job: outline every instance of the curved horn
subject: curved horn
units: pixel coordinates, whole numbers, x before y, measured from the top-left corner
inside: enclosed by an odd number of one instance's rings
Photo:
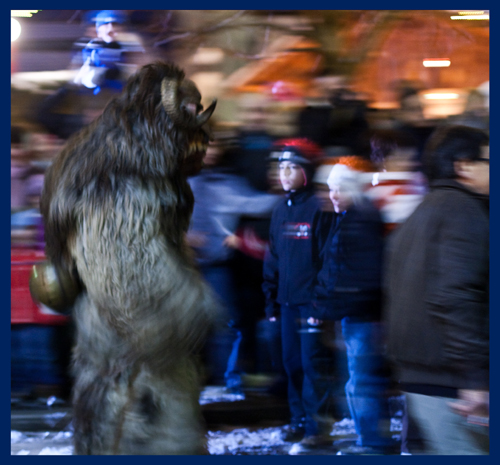
[[[197,115],[196,119],[198,127],[199,126],[203,126],[209,119],[212,115],[215,109],[217,103],[217,99],[214,99],[210,106],[203,112],[198,115]]]
[[[179,111],[178,96],[177,98],[179,84],[177,80],[171,80],[164,78],[161,84],[161,101],[164,108],[168,115],[173,121],[178,121],[180,113]]]

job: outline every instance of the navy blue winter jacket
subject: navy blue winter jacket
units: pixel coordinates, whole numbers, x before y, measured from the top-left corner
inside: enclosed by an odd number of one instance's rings
[[[266,299],[266,314],[268,318],[279,314],[280,305],[288,304],[294,305],[310,303],[317,275],[321,265],[321,254],[328,235],[334,214],[322,211],[319,201],[311,188],[305,188],[288,194],[274,209],[270,227],[270,242],[264,258],[263,289]]]
[[[337,223],[331,229],[325,250],[325,260],[322,268],[318,275],[318,281],[314,291],[314,311],[312,315],[320,319],[339,320],[347,316],[353,317],[359,320],[371,321],[380,319],[381,309],[382,262],[384,242],[383,234],[384,228],[380,214],[376,207],[367,199],[363,198],[358,204],[354,204],[343,214],[338,215]]]

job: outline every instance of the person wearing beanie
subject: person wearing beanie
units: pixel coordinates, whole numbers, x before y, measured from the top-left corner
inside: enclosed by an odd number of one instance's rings
[[[291,422],[286,431],[285,440],[298,443],[305,449],[317,447],[323,438],[322,424],[318,419],[329,396],[325,370],[331,369],[332,364],[328,363],[329,352],[321,341],[317,321],[311,318],[311,305],[312,293],[321,261],[320,256],[333,220],[331,212],[324,212],[313,188],[313,177],[315,169],[322,156],[321,150],[312,142],[302,139],[288,139],[276,141],[276,151],[270,155],[278,158],[281,184],[286,195],[275,208],[271,219],[269,241],[264,260],[263,289],[266,300],[266,316],[271,321],[280,322],[281,326],[283,363],[287,377]]]
[[[314,290],[313,316],[321,320],[340,321],[346,349],[349,377],[345,387],[346,398],[358,438],[355,446],[340,449],[341,454],[354,455],[399,453],[400,447],[391,439],[388,394],[390,383],[388,365],[383,356],[381,317],[382,294],[381,289],[384,230],[382,219],[378,210],[363,193],[364,186],[360,172],[342,164],[336,164],[332,168],[327,180],[330,191],[330,197],[337,219],[330,232],[325,249],[324,262]]]
[[[75,79],[75,83],[80,84],[90,89],[94,89],[96,95],[103,85],[117,90],[121,90],[122,86],[118,64],[123,61],[123,48],[117,39],[117,34],[124,23],[126,18],[123,12],[116,10],[101,10],[92,18],[95,22],[97,38],[93,39],[86,45],[82,51],[82,55],[83,65],[80,70]]]
[[[116,28],[117,24],[122,24],[126,21],[123,13],[117,10],[102,10],[97,14],[95,18],[96,24],[96,30],[98,38],[107,43],[115,42],[117,32]]]

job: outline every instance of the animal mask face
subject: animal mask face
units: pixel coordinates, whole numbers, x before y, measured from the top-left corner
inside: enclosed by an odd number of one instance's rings
[[[163,171],[166,176],[176,175],[177,170],[188,176],[194,174],[201,169],[209,140],[208,132],[203,128],[212,115],[216,105],[215,99],[204,112],[201,102],[201,95],[194,82],[186,78],[184,72],[172,63],[155,62],[142,67],[129,79],[121,95],[109,105],[99,124],[111,151],[116,151],[116,144],[124,133],[127,147],[121,146],[119,156],[124,155],[119,163],[113,162],[115,167],[133,163],[142,173],[150,169],[157,173]],[[124,130],[118,134],[117,126]]]
[[[190,79],[184,79],[181,81],[175,79],[163,78],[161,85],[161,96],[162,104],[169,117],[174,123],[177,126],[185,128],[192,136],[189,141],[189,145],[187,149],[187,153],[183,163],[183,174],[190,175],[197,173],[203,167],[203,159],[206,153],[208,142],[208,134],[203,130],[203,126],[207,123],[214,111],[216,106],[216,99],[204,112],[201,103],[201,95],[196,86]]]

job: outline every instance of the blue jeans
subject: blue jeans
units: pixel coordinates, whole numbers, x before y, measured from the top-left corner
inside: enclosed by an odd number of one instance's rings
[[[348,368],[350,377],[345,387],[347,401],[358,437],[357,444],[361,446],[382,447],[394,444],[390,436],[390,416],[387,392],[390,383],[382,350],[382,329],[380,323],[372,322],[358,322],[347,317],[342,320],[342,331],[347,351]]]
[[[241,362],[240,351],[243,334],[239,326],[240,317],[237,302],[232,266],[228,264],[201,267],[201,271],[204,277],[219,298],[226,312],[226,318],[231,334],[231,349],[230,354],[227,360],[224,376],[226,387],[233,388],[240,388],[242,382],[241,377],[242,371],[240,367]]]
[[[321,332],[307,324],[306,320],[310,315],[310,305],[299,305],[295,306],[281,305],[283,363],[288,379],[288,400],[291,416],[291,424],[304,423],[306,436],[319,434],[318,414],[327,401],[329,394],[328,371],[331,367],[330,359],[331,355],[322,342],[321,337]]]

